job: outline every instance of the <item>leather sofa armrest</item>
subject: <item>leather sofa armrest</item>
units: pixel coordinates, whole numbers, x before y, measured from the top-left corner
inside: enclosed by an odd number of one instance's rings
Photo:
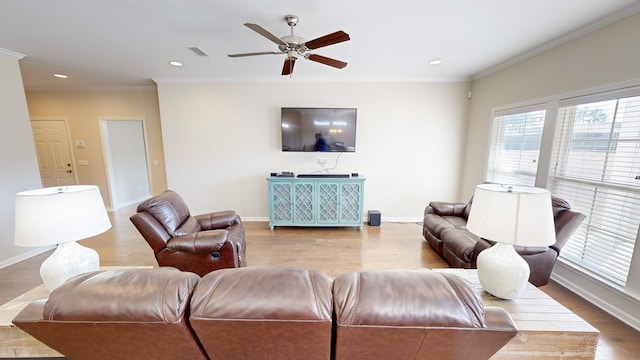
[[[43,321],[43,313],[45,304],[48,299],[40,299],[34,301],[25,307],[12,321],[15,324],[27,323],[31,323]]]
[[[556,243],[550,247],[554,248],[559,254],[564,245],[566,244],[573,234],[582,223],[586,216],[579,212],[572,210],[566,210],[558,212],[554,219],[556,230]]]
[[[167,244],[167,250],[190,253],[208,253],[221,250],[227,241],[229,233],[227,230],[221,229],[216,230],[210,230],[173,237]]]
[[[446,202],[434,201],[429,203],[428,207],[431,207],[433,213],[442,216],[459,216],[464,217],[464,212],[467,206],[467,203],[458,203]]]
[[[198,222],[203,230],[223,229],[233,225],[241,223],[240,218],[234,210],[225,210],[204,214],[196,215],[195,217]]]
[[[502,308],[498,307],[493,307],[489,306],[484,308],[485,312],[484,317],[486,328],[491,329],[497,331],[502,331],[516,333],[518,329],[510,316],[507,311]]]

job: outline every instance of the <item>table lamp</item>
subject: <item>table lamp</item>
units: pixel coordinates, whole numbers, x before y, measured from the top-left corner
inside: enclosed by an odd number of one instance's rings
[[[58,244],[54,253],[43,262],[40,269],[41,276],[46,287],[51,291],[73,276],[86,272],[99,270],[99,256],[95,250],[79,245],[76,241],[100,234],[109,229],[111,225],[98,187],[94,185],[74,185],[43,188],[16,193],[15,206],[15,244],[19,246],[36,247]]]
[[[553,216],[550,193],[546,190],[541,188],[522,186],[511,186],[496,184],[481,184],[476,187],[466,228],[471,232],[485,239],[495,241],[495,245],[477,255],[477,270],[479,280],[485,290],[494,296],[505,299],[512,299],[518,297],[526,285],[530,274],[530,269],[527,262],[515,251],[513,245],[532,246],[547,246],[555,243],[555,226]]]

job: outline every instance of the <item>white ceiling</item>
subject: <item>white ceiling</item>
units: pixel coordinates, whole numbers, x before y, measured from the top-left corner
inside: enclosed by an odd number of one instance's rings
[[[151,85],[153,79],[201,79],[227,81],[249,80],[256,81],[382,81],[461,80],[485,72],[640,11],[639,0],[408,0],[382,1],[347,0],[84,0],[0,0],[0,49],[26,55],[20,62],[26,89],[46,88]],[[280,75],[285,55],[270,55],[229,59],[226,54],[261,51],[277,51],[276,45],[243,25],[247,22],[257,23],[279,37],[290,34],[283,17],[293,13],[301,18],[294,33],[310,40],[341,29],[350,35],[350,41],[318,49],[315,53],[348,62],[347,68],[337,69],[302,59],[297,62],[292,79]],[[188,47],[200,47],[209,57],[197,57]],[[176,68],[168,65],[171,60],[183,61],[184,67]],[[440,66],[430,66],[428,61],[437,58],[444,60]],[[55,79],[53,73],[66,73],[69,79]]]

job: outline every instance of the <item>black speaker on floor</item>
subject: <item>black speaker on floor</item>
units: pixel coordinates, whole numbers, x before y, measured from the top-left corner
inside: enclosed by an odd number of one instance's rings
[[[381,222],[381,212],[378,210],[369,210],[368,213],[368,225],[373,226],[379,226]]]

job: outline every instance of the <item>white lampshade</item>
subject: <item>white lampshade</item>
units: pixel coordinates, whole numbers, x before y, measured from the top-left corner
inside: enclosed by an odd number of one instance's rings
[[[70,186],[50,187],[16,193],[15,204],[15,244],[19,246],[32,247],[51,245],[80,240],[97,235],[109,229],[111,225],[98,187],[94,185],[76,185]]]
[[[101,196],[98,187],[94,185],[76,185],[44,188],[16,193],[15,210],[15,244],[20,246],[37,247],[58,244],[55,252],[41,264],[40,273],[46,287],[51,291],[75,275],[99,269],[99,256],[95,250],[78,245],[75,241],[97,235],[109,229],[111,225]]]
[[[497,184],[481,184],[476,187],[466,228],[471,232],[485,239],[508,244],[528,246],[547,246],[555,243],[555,227],[551,202],[551,195],[546,189],[523,186],[509,186]]]
[[[481,184],[476,187],[470,212],[467,222],[467,230],[485,239],[497,242],[494,246],[481,252],[477,256],[477,265],[478,277],[484,289],[495,296],[506,299],[516,298],[526,286],[530,273],[529,265],[515,250],[513,245],[532,246],[547,246],[555,243],[555,226],[553,216],[550,193],[545,189],[521,186],[508,186],[497,184]]]

